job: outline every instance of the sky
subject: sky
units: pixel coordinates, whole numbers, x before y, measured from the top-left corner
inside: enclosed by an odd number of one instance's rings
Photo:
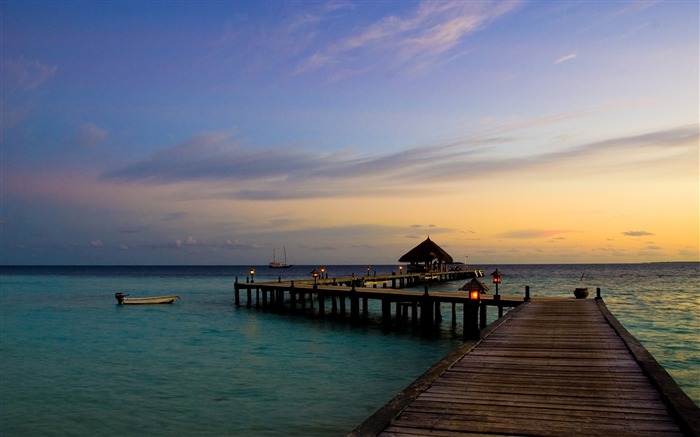
[[[428,236],[459,261],[471,264],[556,263],[623,263],[700,261],[699,92],[699,5],[697,1],[250,1],[102,1],[1,1],[1,109],[0,264],[155,265],[260,265],[284,248],[292,264],[392,264]]]

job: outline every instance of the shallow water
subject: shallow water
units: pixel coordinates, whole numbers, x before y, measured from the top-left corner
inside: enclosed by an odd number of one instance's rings
[[[278,314],[233,306],[233,283],[236,276],[245,281],[247,267],[149,267],[9,268],[0,269],[0,432],[4,435],[340,435],[351,430],[461,342],[460,326],[453,332],[447,316],[438,335],[426,337],[407,329],[386,332],[376,324],[359,327],[333,321]],[[501,294],[523,294],[527,284],[533,295],[569,295],[575,286],[600,287],[607,305],[626,328],[638,338],[689,394],[700,405],[700,311],[698,263],[571,266],[497,266],[504,273]],[[172,305],[121,307],[112,296],[117,291],[140,295],[178,294],[183,298]],[[280,271],[257,267],[256,281],[284,278],[307,278],[311,265]],[[328,266],[329,276],[366,275],[365,266]],[[453,283],[432,287],[452,291],[462,285]],[[376,267],[378,274],[390,272],[393,266]]]

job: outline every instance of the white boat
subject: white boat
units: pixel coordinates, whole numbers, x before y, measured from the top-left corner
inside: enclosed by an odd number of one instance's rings
[[[276,249],[273,249],[273,261],[268,264],[269,269],[270,268],[287,268],[291,267],[291,265],[287,263],[286,252],[286,245],[283,250],[284,250],[284,262],[280,262],[276,260]]]
[[[145,304],[170,304],[181,297],[175,295],[167,296],[143,297],[138,298],[132,297],[126,297],[129,296],[122,293],[115,293],[115,297],[120,305]]]

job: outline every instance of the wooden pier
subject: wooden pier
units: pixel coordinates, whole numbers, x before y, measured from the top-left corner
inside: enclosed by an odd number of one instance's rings
[[[447,437],[466,435],[535,436],[700,436],[700,409],[634,337],[630,335],[607,309],[598,288],[595,298],[579,299],[568,297],[530,297],[528,286],[523,296],[499,296],[484,294],[474,301],[467,292],[430,292],[427,283],[474,278],[480,273],[450,272],[451,275],[393,275],[378,277],[349,278],[257,283],[235,283],[235,305],[282,312],[311,314],[316,317],[332,317],[357,323],[367,318],[369,299],[380,301],[382,324],[411,323],[431,330],[442,321],[442,308],[451,307],[452,327],[461,325],[465,340],[464,345],[442,360],[347,436],[379,436],[390,437],[426,435]],[[489,305],[498,308],[499,320],[486,327],[486,312]],[[458,306],[463,307],[461,324],[457,319]],[[516,308],[503,315],[503,308]],[[415,291],[421,285],[426,285],[423,291]]]
[[[318,317],[333,316],[337,318],[346,318],[355,324],[369,317],[369,300],[381,301],[381,319],[384,324],[398,323],[403,324],[407,323],[429,329],[434,327],[443,320],[443,305],[451,309],[452,325],[457,326],[458,305],[463,307],[461,324],[465,338],[478,338],[480,329],[486,326],[488,305],[496,307],[500,316],[503,312],[503,308],[514,307],[530,299],[528,288],[523,296],[506,296],[480,295],[476,301],[466,292],[429,292],[428,285],[437,282],[462,280],[484,276],[482,271],[452,271],[423,274],[416,274],[318,279],[311,281],[285,281],[256,283],[252,281],[243,283],[236,281],[234,285],[234,300],[236,306],[254,307],[277,311],[294,313],[303,311]],[[423,291],[406,290],[401,287],[416,287],[424,284]]]
[[[436,365],[348,435],[353,436],[459,436],[463,435],[538,436],[700,436],[700,410],[635,338],[628,333],[607,309],[602,299],[583,299],[563,298],[529,302],[510,312],[482,332],[482,340],[469,342]]]

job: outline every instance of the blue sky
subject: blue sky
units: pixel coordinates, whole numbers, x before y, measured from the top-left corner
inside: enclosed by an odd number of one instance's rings
[[[273,248],[285,245],[293,263],[392,263],[428,235],[457,259],[467,256],[476,263],[541,262],[630,262],[698,260],[698,23],[697,1],[641,2],[447,2],[378,1],[374,2],[58,2],[2,2],[2,174],[0,222],[3,264],[251,264],[268,262]]]

